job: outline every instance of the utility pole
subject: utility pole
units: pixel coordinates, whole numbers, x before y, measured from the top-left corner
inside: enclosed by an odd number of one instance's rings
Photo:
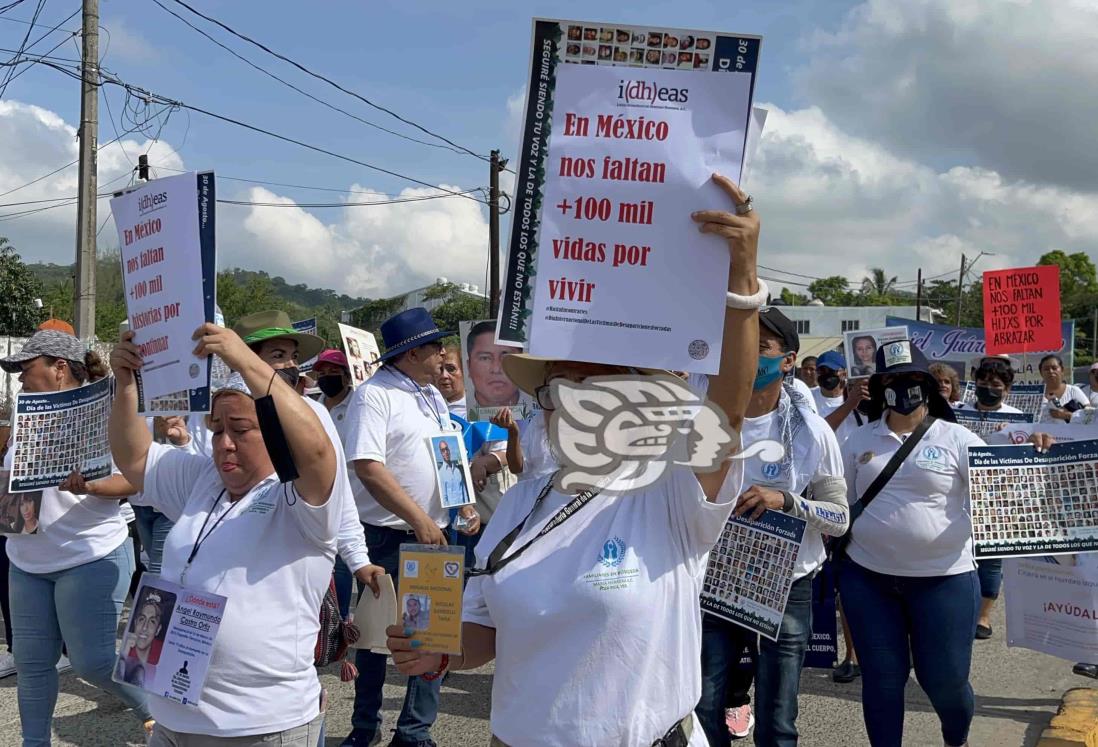
[[[500,211],[499,172],[507,166],[507,160],[500,158],[500,150],[492,150],[490,156],[489,226],[489,241],[490,245],[489,266],[489,287],[487,291],[489,295],[489,317],[496,318],[498,311],[500,288],[500,234],[499,225]]]
[[[922,293],[923,289],[922,280],[922,272],[920,267],[917,272],[917,296],[916,301],[917,303],[916,320],[921,322]]]
[[[963,286],[965,273],[966,259],[965,255],[961,254],[961,263],[958,284],[957,309],[956,312],[956,326],[961,327],[961,317],[963,293]]]
[[[96,294],[97,148],[99,77],[98,58],[98,29],[99,23],[98,0],[83,0],[81,121],[79,131],[79,166],[77,230],[76,247],[75,330],[80,340],[91,341],[95,335],[95,310]]]

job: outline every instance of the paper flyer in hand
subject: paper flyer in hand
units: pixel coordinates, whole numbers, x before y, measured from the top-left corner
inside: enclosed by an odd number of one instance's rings
[[[341,323],[338,325],[349,366],[352,380],[352,386],[356,388],[370,378],[375,370],[380,353],[376,340],[372,334],[363,330]]]
[[[1081,554],[1010,559],[1003,562],[1003,588],[1006,605],[1007,645],[1035,650],[1073,662],[1098,662],[1098,552]]]
[[[1031,445],[970,447],[969,452],[969,486],[973,535],[976,558],[1048,555],[1098,551],[1098,439],[1053,444],[1047,453],[1040,453]]]
[[[460,547],[410,544],[400,546],[400,559],[397,602],[398,622],[413,631],[412,638],[421,641],[421,650],[434,653],[461,654],[461,623],[464,565],[464,549]]]
[[[392,576],[386,574],[378,578],[380,596],[375,598],[372,591],[367,587],[361,595],[354,612],[354,623],[361,635],[350,647],[357,649],[365,649],[382,654],[388,655],[386,627],[400,623],[400,616],[397,612],[396,594]]]
[[[719,368],[730,263],[727,243],[700,232],[690,215],[701,209],[732,210],[731,199],[711,179],[714,172],[741,181],[762,38],[744,34],[534,18],[525,107],[505,283],[500,294],[498,341],[549,357],[712,374]]]
[[[804,520],[776,511],[768,510],[757,520],[752,521],[733,515],[726,523],[719,540],[710,553],[701,596],[701,609],[776,641],[792,583],[793,572],[806,524]]]
[[[188,589],[164,580],[153,574],[146,573],[142,576],[112,677],[114,681],[139,687],[152,694],[187,705],[199,704],[216,638],[227,601],[224,596]]]
[[[18,493],[58,487],[75,469],[88,481],[111,475],[111,456],[107,433],[111,402],[112,379],[105,378],[74,389],[42,393],[19,393],[16,397],[13,415],[11,471],[8,486],[9,493]]]

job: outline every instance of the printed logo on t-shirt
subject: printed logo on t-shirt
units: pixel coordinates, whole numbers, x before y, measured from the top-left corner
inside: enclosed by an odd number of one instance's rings
[[[946,452],[942,448],[931,445],[923,447],[919,455],[915,461],[916,466],[922,469],[931,471],[944,472],[949,470],[949,466],[946,459]]]
[[[599,558],[601,564],[609,568],[615,568],[621,565],[625,558],[626,546],[623,540],[619,537],[614,537],[607,540],[603,545]]]
[[[782,464],[779,462],[764,462],[761,471],[764,477],[769,480],[774,480],[779,476],[782,470]]]

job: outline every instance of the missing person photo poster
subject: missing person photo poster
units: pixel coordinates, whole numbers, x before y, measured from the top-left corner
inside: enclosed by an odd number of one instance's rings
[[[1098,439],[1053,444],[1047,453],[1039,453],[1032,445],[971,447],[969,451],[969,486],[975,557],[980,558],[998,558],[1098,551]]]
[[[757,520],[751,521],[734,515],[728,520],[716,545],[710,553],[701,596],[702,610],[742,626],[772,640],[776,641],[791,587],[794,567],[806,524],[804,520],[779,512],[768,510]]]
[[[38,491],[13,493],[8,490],[9,480],[8,471],[0,472],[0,535],[23,535],[36,534],[39,529],[42,493]]]
[[[152,694],[187,705],[194,705],[201,701],[201,694],[219,627],[225,611],[226,600],[224,596],[185,588],[147,573],[142,576],[113,674],[114,681],[139,687]]]
[[[18,393],[13,411],[12,452],[8,489],[11,494],[57,487],[75,470],[80,472],[86,480],[100,479],[111,474],[111,457],[107,434],[108,419],[110,411],[112,379],[108,377],[74,389],[43,393]]]
[[[954,409],[953,413],[958,423],[979,436],[983,436],[1003,430],[1012,425],[1033,423],[1035,419],[1034,415],[1029,413],[1010,413],[1004,412]]]
[[[350,370],[352,381],[352,386],[356,388],[370,378],[375,370],[376,362],[380,355],[379,349],[375,337],[369,332],[339,322],[338,327]]]
[[[848,378],[855,379],[872,376],[876,370],[876,353],[882,347],[891,343],[909,339],[906,327],[890,327],[878,329],[852,330],[844,333],[844,351],[848,366]]]
[[[1044,383],[1039,384],[1014,384],[1002,400],[1004,406],[1015,408],[1035,419],[1039,416],[1042,404],[1045,400],[1044,389]],[[965,384],[962,400],[965,404],[976,406],[975,381],[969,380]],[[1030,421],[1010,421],[1013,422],[1034,422]]]
[[[110,201],[117,228],[128,323],[144,362],[138,378],[139,411],[147,415],[183,414],[209,411],[210,358],[195,358],[193,333],[202,323],[213,322],[216,291],[215,224],[215,179],[212,172],[190,173],[145,182]]]
[[[502,362],[506,355],[523,351],[520,347],[499,344],[496,340],[496,320],[460,321],[459,329],[468,421],[489,420],[505,407],[510,408],[513,419],[518,422],[538,409],[533,398],[520,391],[517,385],[509,379],[503,369]]]
[[[475,503],[475,495],[468,466],[468,461],[462,438],[458,432],[428,437],[428,444],[434,460],[437,485],[441,499],[441,505],[445,508],[454,508]]]
[[[422,643],[422,650],[437,653],[457,654],[461,652],[461,619],[464,570],[464,549],[459,547],[413,544],[401,544],[399,551],[399,573],[397,584],[400,593],[399,608],[402,622],[416,631],[416,639]]]
[[[500,298],[498,342],[522,346],[535,355],[716,374],[720,357],[729,265],[727,246],[699,232],[690,215],[702,208],[732,210],[729,198],[711,179],[714,171],[740,182],[747,143],[761,38],[753,35],[535,18],[532,25],[532,43],[506,275]]]
[[[1098,575],[1098,553],[1081,554],[1010,559],[1003,563],[1003,590],[1006,604],[1007,646],[1034,650],[1073,662],[1098,662]]]

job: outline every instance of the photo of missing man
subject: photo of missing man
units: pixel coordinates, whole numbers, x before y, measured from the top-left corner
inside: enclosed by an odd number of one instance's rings
[[[512,353],[521,352],[520,348],[499,345],[495,343],[496,320],[483,320],[472,322],[461,322],[459,326],[465,376],[466,402],[469,421],[488,420],[504,407],[510,408],[513,419],[518,422],[536,410],[532,399],[520,392],[517,386],[508,378],[503,369],[503,358]]]
[[[430,595],[407,593],[402,596],[402,625],[416,631],[427,630],[430,624]]]
[[[116,679],[141,688],[154,679],[156,666],[159,662],[166,632],[176,603],[176,594],[143,584],[138,594],[138,603],[134,605],[126,635],[119,656]]]
[[[454,508],[475,503],[475,496],[468,468],[468,462],[463,443],[457,434],[428,437],[429,443],[435,463],[436,479],[443,508]]]

